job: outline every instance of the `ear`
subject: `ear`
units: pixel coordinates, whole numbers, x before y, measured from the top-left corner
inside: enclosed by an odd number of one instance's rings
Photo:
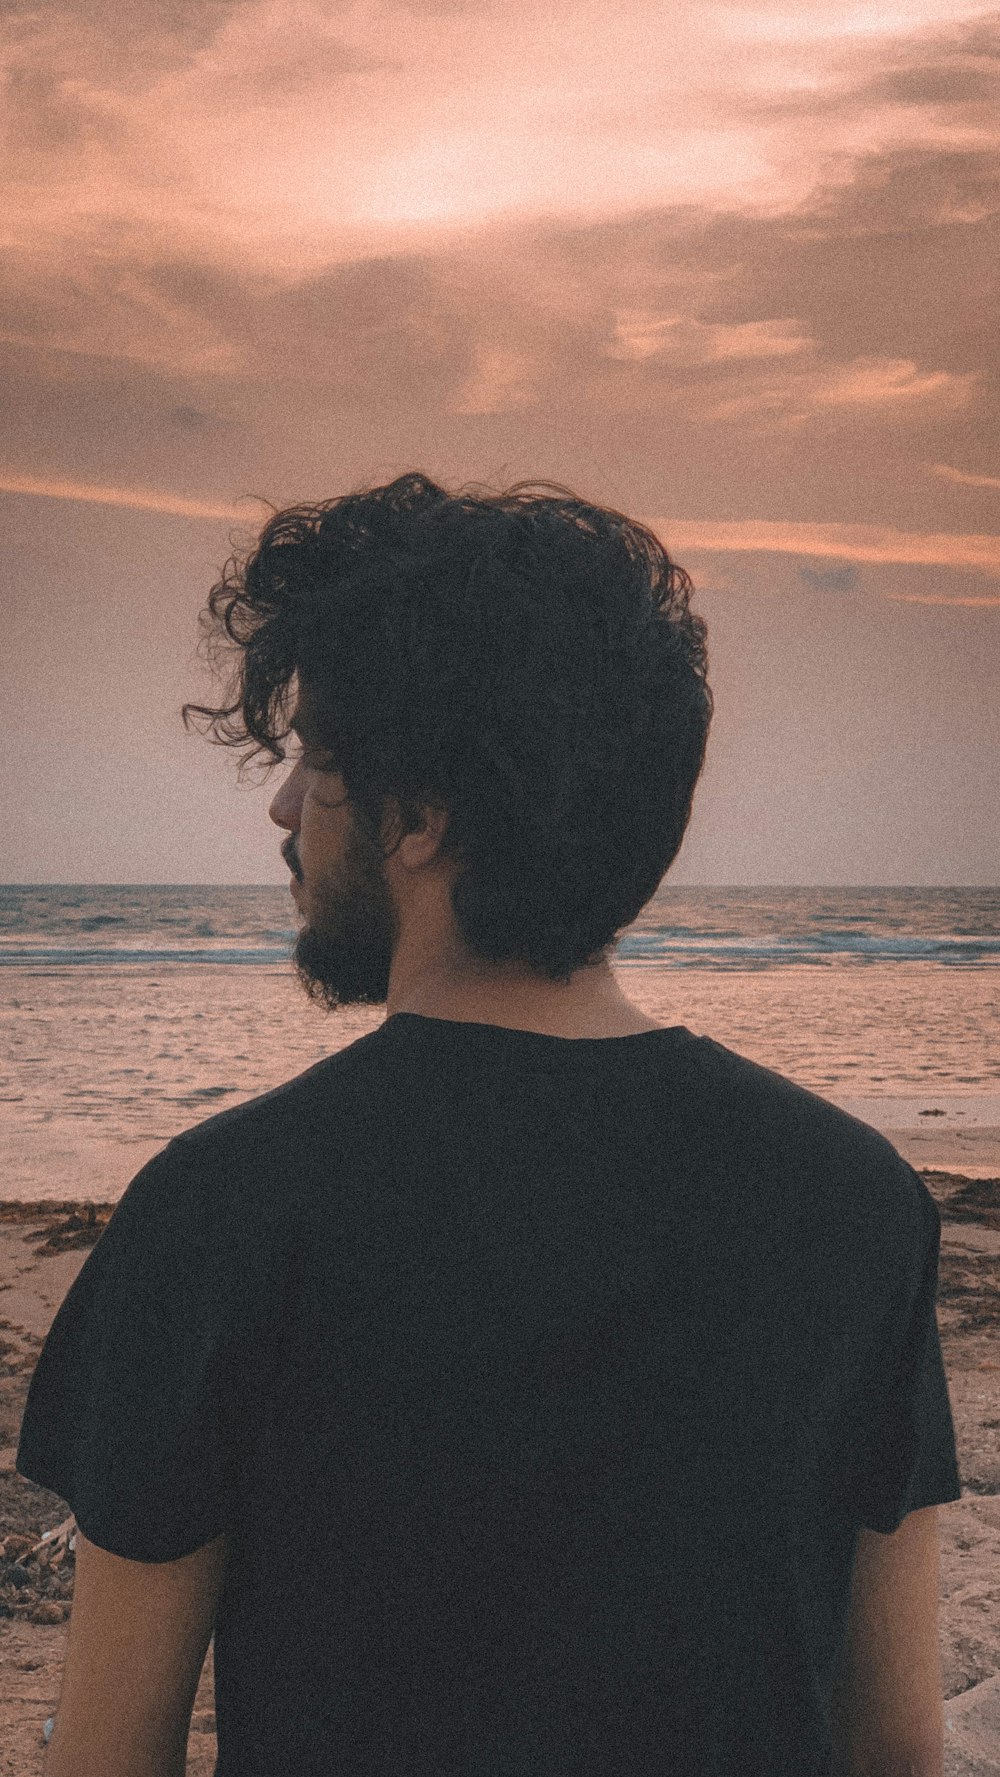
[[[420,825],[402,837],[400,850],[403,861],[411,868],[421,868],[434,861],[438,854],[443,837],[448,827],[449,811],[436,805],[420,804],[417,811],[420,818]]]
[[[403,805],[397,797],[388,794],[383,802],[382,844],[388,856],[396,855],[407,869],[421,869],[434,860],[449,822],[449,810],[439,805],[420,803]],[[407,826],[407,817],[416,821],[416,825]]]

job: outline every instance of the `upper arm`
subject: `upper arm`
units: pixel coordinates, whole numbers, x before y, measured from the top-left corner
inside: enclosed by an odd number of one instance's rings
[[[73,1602],[61,1693],[45,1769],[46,1777],[174,1777],[183,1775],[192,1708],[212,1629],[225,1566],[227,1538],[223,1535],[181,1559],[156,1563],[125,1559],[91,1544],[77,1528]]]
[[[914,1770],[923,1776],[943,1772],[944,1719],[939,1638],[939,1531],[936,1505],[911,1512],[891,1535],[861,1528],[857,1544],[848,1624],[833,1691],[832,1712],[835,1740],[847,1771]]]

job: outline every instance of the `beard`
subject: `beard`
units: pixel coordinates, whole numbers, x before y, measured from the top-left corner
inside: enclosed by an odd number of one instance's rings
[[[331,1010],[353,1005],[383,1005],[387,1002],[392,959],[398,936],[396,911],[384,879],[381,857],[363,830],[354,827],[335,878],[309,884],[309,912],[295,944],[292,960],[297,978],[309,998]]]

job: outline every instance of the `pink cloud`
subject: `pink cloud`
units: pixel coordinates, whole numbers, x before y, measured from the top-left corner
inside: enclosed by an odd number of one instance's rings
[[[662,540],[671,553],[681,558],[690,553],[779,553],[860,561],[933,565],[1000,572],[1000,535],[906,532],[890,527],[760,520],[718,521],[655,518],[643,520]],[[0,492],[131,508],[187,517],[253,522],[250,500],[242,503],[191,499],[168,491],[100,485],[0,471]],[[929,602],[914,594],[911,602]],[[984,603],[979,598],[957,602]]]
[[[211,519],[247,520],[247,509],[212,501],[194,500],[164,491],[83,484],[67,480],[17,474],[0,470],[0,492],[152,511],[178,516]]]
[[[973,596],[960,595],[945,597],[933,594],[890,593],[884,595],[889,601],[907,604],[936,605],[988,608],[1000,608],[1000,594],[995,595]]]
[[[786,11],[650,1],[610,12],[603,0],[574,0],[558,7],[525,0],[515,20],[503,5],[320,4],[315,0],[247,0],[182,10],[172,31],[140,3],[124,36],[110,6],[77,2],[52,17],[28,11],[0,47],[12,112],[5,205],[8,218],[20,207],[20,240],[42,253],[123,230],[148,243],[170,241],[289,274],[321,262],[397,250],[507,218],[608,217],[684,202],[767,213],[803,201],[828,170],[868,150],[934,139],[952,148],[995,140],[988,105],[967,120],[961,92],[929,77],[974,53],[970,0],[908,0],[889,13],[816,1]],[[902,68],[926,69],[934,115],[876,82]]]
[[[1000,572],[1000,535],[906,532],[889,526],[756,520],[720,521],[694,521],[660,518],[645,521],[661,539],[668,551],[682,559],[686,551],[771,552],[836,558],[857,561],[934,565],[976,569],[987,572]]]
[[[965,472],[944,464],[935,464],[931,466],[933,474],[956,484],[993,489],[1000,489],[1000,477]]]

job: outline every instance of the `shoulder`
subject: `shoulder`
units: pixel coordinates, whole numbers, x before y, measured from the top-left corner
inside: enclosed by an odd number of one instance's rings
[[[329,1174],[332,1156],[338,1165],[350,1159],[351,1152],[370,1141],[384,1102],[383,1068],[390,1065],[380,1027],[276,1087],[207,1118],[176,1135],[134,1176],[113,1217],[123,1234],[123,1223],[155,1219],[158,1227],[175,1219],[188,1238],[199,1225],[207,1230],[222,1217],[252,1218],[258,1234],[285,1221],[299,1180],[311,1178],[319,1167]]]
[[[312,1142],[325,1140],[335,1125],[352,1124],[376,1089],[388,1047],[383,1038],[384,1026],[380,1027],[277,1086],[203,1120],[173,1138],[168,1149],[189,1162],[208,1160],[215,1163],[229,1154],[276,1143],[307,1147]]]
[[[818,1197],[831,1196],[841,1205],[854,1196],[871,1216],[889,1215],[897,1234],[906,1230],[919,1242],[941,1221],[936,1203],[922,1178],[882,1133],[823,1096],[707,1037],[698,1042],[698,1069],[712,1141],[751,1169],[792,1179]]]

